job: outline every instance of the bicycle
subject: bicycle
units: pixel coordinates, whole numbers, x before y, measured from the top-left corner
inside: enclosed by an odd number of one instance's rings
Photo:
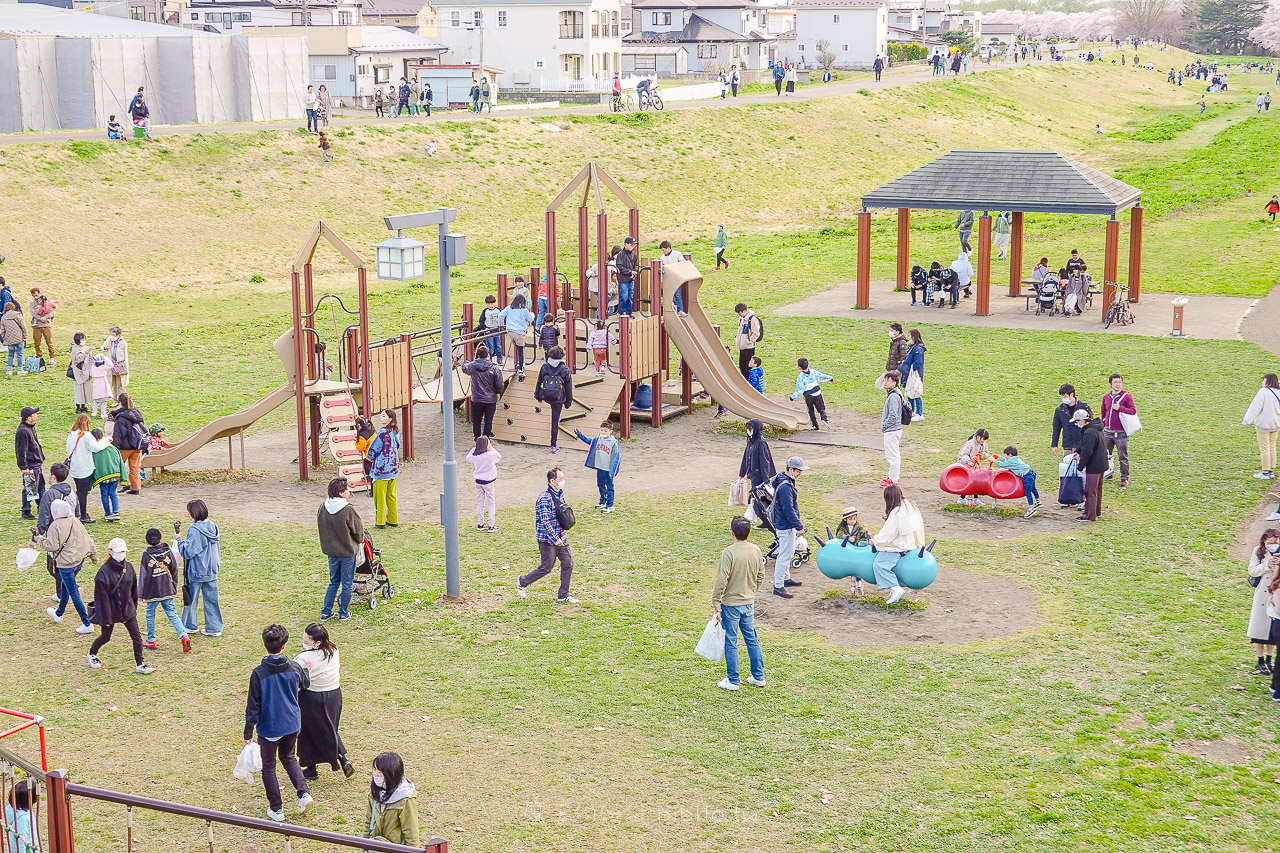
[[[1105,328],[1109,328],[1113,322],[1119,322],[1123,327],[1136,322],[1136,317],[1127,300],[1127,287],[1111,282],[1105,283],[1115,288],[1112,300],[1108,306],[1103,322]]]
[[[620,94],[614,94],[611,105],[612,112],[619,113],[630,113],[635,107],[634,97],[630,91]]]
[[[658,111],[662,111],[664,107],[663,101],[657,93],[656,83],[655,86],[645,90],[641,95],[639,99],[639,110],[643,111],[648,107],[652,107]]]

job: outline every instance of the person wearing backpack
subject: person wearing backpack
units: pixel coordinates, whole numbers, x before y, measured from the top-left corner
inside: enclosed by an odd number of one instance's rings
[[[568,367],[563,360],[565,355],[562,347],[554,346],[547,352],[547,359],[540,368],[534,395],[536,400],[548,404],[551,409],[550,440],[552,453],[559,453],[558,434],[560,417],[563,408],[573,403],[573,380]]]
[[[1261,458],[1261,466],[1259,472],[1253,476],[1258,480],[1273,480],[1277,451],[1277,436],[1280,431],[1280,380],[1275,373],[1269,373],[1264,376],[1263,383],[1250,405],[1243,419],[1243,424],[1255,426]]]
[[[114,411],[115,426],[112,435],[112,443],[118,450],[128,469],[128,494],[133,495],[141,494],[140,464],[143,454],[143,448],[149,448],[150,440],[145,417],[133,404],[131,397],[128,393],[120,393],[119,398],[119,408]]]
[[[127,469],[120,452],[115,446],[108,444],[103,449],[93,454],[94,467],[93,480],[91,486],[99,489],[105,520],[111,522],[120,520],[117,492],[119,485],[127,475]],[[101,439],[105,436],[101,429],[94,429],[90,434],[97,439]]]
[[[565,476],[561,468],[557,467],[547,471],[547,487],[535,501],[535,534],[541,558],[539,567],[529,574],[520,576],[517,581],[517,595],[521,598],[527,598],[527,587],[549,574],[557,559],[561,562],[560,583],[556,598],[559,603],[577,604],[579,600],[569,595],[569,590],[573,567],[572,555],[567,542],[567,531],[575,522],[573,511],[564,501]]]
[[[744,378],[749,379],[750,361],[755,354],[756,346],[759,341],[763,340],[764,334],[762,321],[745,303],[739,302],[735,307],[735,312],[739,318],[739,325],[735,341],[739,354],[739,369]]]
[[[884,454],[889,468],[888,474],[879,485],[883,488],[899,484],[901,468],[900,443],[904,425],[910,422],[911,411],[898,387],[900,374],[897,370],[884,372],[882,381],[887,397],[882,413],[881,425],[883,437]]]

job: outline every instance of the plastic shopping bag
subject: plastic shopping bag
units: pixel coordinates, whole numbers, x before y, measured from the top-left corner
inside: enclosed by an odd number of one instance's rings
[[[725,639],[726,633],[720,622],[718,615],[713,615],[704,630],[695,648],[695,652],[709,661],[714,663],[723,659],[725,651]]]
[[[1120,411],[1119,416],[1121,424],[1126,436],[1131,436],[1142,430],[1142,425],[1140,420],[1136,414],[1131,415]]]
[[[254,784],[253,774],[261,772],[263,766],[260,748],[256,741],[245,745],[238,757],[233,773],[233,777],[250,784]]]
[[[16,559],[16,566],[19,571],[23,571],[33,566],[38,557],[38,551],[28,547],[24,547],[17,552]]]
[[[748,505],[749,482],[741,478],[734,481],[730,484],[728,505],[732,507]]]

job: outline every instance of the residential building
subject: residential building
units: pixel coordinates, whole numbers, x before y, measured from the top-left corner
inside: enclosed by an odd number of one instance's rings
[[[432,4],[437,17],[436,40],[449,48],[449,61],[469,65],[500,66],[497,82],[502,89],[523,88],[558,90],[608,90],[613,74],[621,68],[621,3],[617,0],[436,0]]]
[[[402,76],[409,76],[410,66],[438,64],[446,47],[396,27],[365,25],[346,27],[340,26],[274,27],[258,29],[255,34],[306,38],[310,60],[308,83],[317,87],[323,84],[333,97],[364,106],[370,102],[375,88],[398,82]]]
[[[680,44],[688,51],[688,71],[700,73],[713,73],[736,66],[746,70],[763,70],[775,59],[777,46],[775,39],[766,32],[766,8],[754,0],[637,0],[632,5],[632,32],[626,39],[629,48],[633,45]],[[637,58],[645,54],[631,54]]]
[[[778,38],[779,50],[782,58],[806,67],[818,67],[819,41],[827,41],[827,49],[835,56],[833,67],[840,69],[869,69],[877,56],[887,56],[888,32],[888,13],[885,0],[795,0],[796,30]]]
[[[398,27],[432,41],[436,40],[436,13],[429,0],[363,0],[362,15],[365,23],[374,25]]]
[[[621,57],[621,68],[623,75],[640,76],[654,75],[660,78],[668,78],[688,73],[688,51],[683,45],[676,43],[657,43],[647,44],[624,41]]]
[[[981,41],[987,44],[1012,44],[1018,40],[1018,35],[1024,24],[1019,23],[988,23],[984,21],[981,25]]]
[[[250,29],[268,27],[311,26],[356,26],[362,23],[360,0],[190,0],[181,15],[183,26],[202,25],[205,31],[223,33],[240,33]]]

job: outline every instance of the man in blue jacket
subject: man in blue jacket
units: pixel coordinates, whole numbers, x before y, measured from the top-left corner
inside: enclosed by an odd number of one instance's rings
[[[313,801],[295,753],[297,740],[301,727],[299,691],[309,686],[308,670],[282,653],[288,639],[288,630],[278,623],[263,628],[262,639],[268,654],[254,670],[250,679],[245,717],[244,738],[246,745],[250,743],[256,727],[262,758],[262,780],[268,800],[267,818],[277,822],[285,821],[276,769],[277,756],[297,791],[299,812],[304,812]]]
[[[809,469],[800,457],[790,457],[787,462],[785,471],[775,476],[772,482],[774,490],[773,521],[778,541],[774,574],[774,594],[788,599],[793,597],[786,587],[801,586],[802,582],[790,579],[790,568],[797,544],[797,538],[805,533],[799,514],[796,481],[801,472]]]

